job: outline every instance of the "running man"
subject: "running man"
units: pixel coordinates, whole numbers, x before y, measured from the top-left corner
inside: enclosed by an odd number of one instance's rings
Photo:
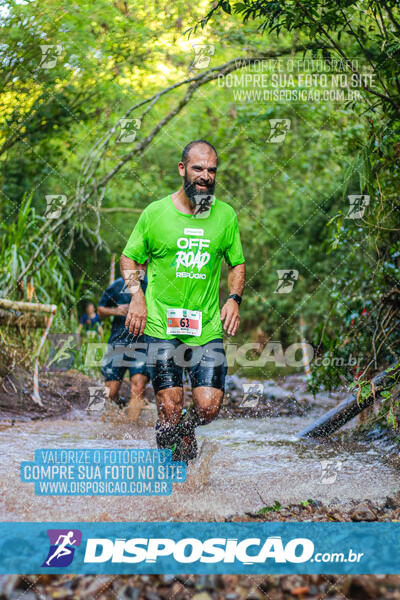
[[[283,274],[283,275],[276,289],[276,293],[280,292],[280,290],[287,287],[292,288],[294,283],[296,282],[296,277],[294,273],[294,270],[290,270]]]
[[[145,403],[144,396],[145,387],[150,377],[146,364],[145,356],[132,356],[132,342],[141,342],[142,338],[135,338],[125,329],[125,321],[132,297],[126,287],[124,280],[121,276],[113,282],[102,294],[98,308],[98,315],[103,319],[113,316],[111,333],[108,342],[108,348],[101,371],[105,379],[105,384],[109,391],[109,398],[122,408],[127,403],[124,398],[119,395],[120,387],[127,369],[129,370],[130,384],[130,398],[128,406],[128,418],[136,422]],[[145,268],[143,265],[137,273],[137,288],[141,289],[143,294],[146,290],[147,280],[145,276]],[[133,285],[131,289],[137,289]]]
[[[128,286],[130,276],[149,258],[147,295],[140,289],[134,288],[125,323],[129,331],[137,336],[143,334],[148,347],[148,364],[156,397],[158,416],[156,427],[156,440],[159,448],[171,448],[174,460],[191,460],[196,454],[195,426],[211,422],[216,418],[222,404],[227,367],[222,337],[222,324],[228,335],[236,335],[240,321],[239,308],[245,280],[245,267],[236,214],[231,206],[213,196],[215,185],[218,159],[216,149],[203,139],[189,143],[184,149],[178,168],[183,183],[178,191],[148,205],[143,211],[121,255],[121,272]],[[219,287],[222,258],[227,262],[229,269],[228,283],[229,297],[219,312]],[[193,405],[185,415],[182,410],[183,400],[182,374],[185,366],[189,374],[192,387]]]
[[[69,531],[68,534],[60,534],[56,542],[57,547],[54,553],[48,559],[45,564],[49,566],[51,561],[56,557],[60,558],[67,555],[71,554],[71,550],[66,546],[75,544],[77,542],[73,538],[73,531]]]

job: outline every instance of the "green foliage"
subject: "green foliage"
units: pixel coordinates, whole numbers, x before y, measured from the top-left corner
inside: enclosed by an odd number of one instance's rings
[[[259,510],[258,513],[259,514],[265,514],[269,512],[278,512],[281,508],[282,507],[280,503],[277,501],[276,500],[272,506],[266,506]]]
[[[74,281],[71,271],[71,261],[55,236],[47,235],[43,254],[34,262],[32,268],[23,277],[22,274],[30,263],[37,247],[46,218],[37,213],[32,204],[32,194],[23,196],[16,221],[8,223],[0,223],[0,259],[3,266],[0,276],[0,284],[1,296],[5,296],[4,289],[12,290],[7,297],[15,300],[32,301],[57,305],[57,312],[53,327],[60,331],[75,330],[76,326],[77,312],[76,308],[79,301],[90,300],[93,290],[89,282],[85,282],[82,276],[79,281]]]
[[[3,267],[0,277],[0,289],[4,289],[10,286],[17,292],[19,279],[32,257],[35,251],[41,227],[46,219],[37,213],[32,205],[32,194],[23,197],[16,221],[7,224],[1,222],[0,227],[1,250],[0,257]],[[45,249],[46,254],[48,254],[46,262],[42,261],[42,265],[38,269],[34,268],[27,276],[22,278],[22,289],[26,291],[30,280],[34,275],[35,285],[35,291],[38,301],[44,303],[53,303],[69,301],[73,302],[75,298],[72,292],[74,284],[71,276],[69,263],[54,239],[49,236]]]
[[[322,385],[332,388],[365,372],[377,371],[394,359],[398,359],[400,341],[398,292],[399,276],[399,245],[398,208],[399,170],[397,166],[400,146],[400,84],[398,76],[398,64],[400,45],[400,13],[398,3],[390,0],[384,3],[372,0],[360,4],[354,0],[334,2],[292,0],[272,2],[265,0],[245,0],[238,2],[222,0],[215,5],[202,22],[203,27],[214,19],[219,10],[240,15],[244,23],[255,19],[263,34],[274,33],[280,38],[289,33],[298,32],[307,40],[316,40],[325,45],[322,51],[328,65],[333,58],[345,60],[357,76],[360,61],[370,68],[373,78],[364,84],[364,99],[369,107],[359,115],[364,126],[357,132],[346,126],[341,146],[348,150],[339,188],[334,192],[331,205],[332,213],[326,224],[330,238],[327,252],[341,268],[330,281],[313,335],[318,358],[325,363],[314,369],[311,387],[315,392]],[[370,204],[365,216],[355,220],[349,219],[343,207],[345,198],[348,194],[369,196]],[[358,106],[350,102],[347,107],[360,113]],[[337,369],[337,360],[347,365],[344,369]],[[349,361],[356,356],[357,366]],[[323,262],[333,266],[329,258]]]
[[[32,257],[45,223],[45,194],[66,194],[69,204],[75,197],[83,161],[93,146],[133,105],[166,87],[198,73],[191,67],[193,42],[215,44],[211,67],[235,58],[315,41],[315,49],[307,54],[331,64],[333,59],[350,59],[370,67],[375,79],[372,91],[364,89],[362,102],[256,102],[236,97],[234,91],[215,82],[202,87],[182,112],[157,134],[142,156],[129,160],[116,177],[109,180],[102,203],[96,210],[83,202],[79,215],[49,232],[44,250],[23,278],[24,294],[30,281],[40,301],[58,304],[57,331],[76,331],[77,303],[98,297],[109,281],[110,252],[119,256],[140,212],[149,203],[180,187],[176,166],[183,146],[192,139],[207,138],[219,149],[219,165],[216,196],[230,203],[237,211],[247,265],[247,285],[241,310],[243,339],[247,341],[259,328],[267,339],[279,340],[284,347],[301,339],[300,315],[305,319],[306,339],[314,345],[321,366],[313,366],[312,389],[337,386],[381,369],[398,357],[400,338],[398,290],[400,259],[398,209],[400,140],[398,59],[400,54],[399,11],[396,2],[314,1],[219,0],[208,13],[209,2],[122,2],[54,1],[19,3],[8,1],[0,28],[0,59],[5,72],[0,87],[0,183],[3,193],[0,205],[3,272],[0,277],[1,289],[12,288],[12,297],[19,299],[16,283]],[[137,139],[141,142],[182,97],[182,87],[162,98],[144,118]],[[98,165],[99,174],[113,167],[133,146],[118,142],[118,130]],[[297,269],[300,275],[290,294],[275,294],[279,269]],[[53,69],[40,69],[40,44],[60,44],[62,51]],[[362,219],[348,219],[349,194],[370,195],[370,202]],[[292,123],[282,144],[269,143],[270,119],[288,118]],[[227,296],[226,269],[221,280],[221,300]],[[100,219],[99,237],[89,233],[89,226]]]

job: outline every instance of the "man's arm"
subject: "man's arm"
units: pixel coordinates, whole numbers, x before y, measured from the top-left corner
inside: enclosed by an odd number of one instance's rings
[[[229,298],[221,309],[221,320],[224,321],[224,330],[227,331],[228,335],[235,335],[240,323],[240,317],[239,306],[235,300],[231,298]],[[229,268],[228,281],[229,295],[235,294],[242,296],[245,283],[245,264],[243,263]]]
[[[127,316],[129,304],[122,304],[115,307],[110,307],[98,306],[97,313],[100,319],[104,320],[105,318],[113,316]]]
[[[145,269],[144,265],[140,264],[124,255],[121,255],[120,264],[120,270],[128,291],[132,295],[125,323],[125,327],[136,336],[143,334],[146,323],[147,315],[147,309],[144,294],[140,284],[143,272]]]
[[[116,290],[114,284],[111,284],[103,293],[100,299],[98,307],[96,312],[98,317],[103,320],[109,317],[116,316],[120,316],[125,317],[128,313],[129,304],[121,304],[117,305],[115,297]]]

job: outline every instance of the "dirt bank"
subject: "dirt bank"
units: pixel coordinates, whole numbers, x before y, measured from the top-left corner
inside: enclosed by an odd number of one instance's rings
[[[93,379],[75,370],[55,372],[41,371],[39,375],[39,385],[42,407],[32,400],[33,382],[33,374],[20,368],[12,374],[0,379],[0,414],[2,419],[25,420],[60,416],[73,409],[86,409],[89,402],[89,387],[103,385],[102,378]],[[281,382],[248,380],[234,375],[227,377],[225,398],[219,417],[228,418],[257,417],[277,417],[283,415],[302,415],[309,410],[313,397],[305,391],[305,383],[301,377],[290,377]],[[191,401],[192,395],[190,385],[185,383],[184,388],[186,407]],[[125,378],[120,394],[129,399],[129,381]],[[146,397],[154,403],[154,392],[150,383],[146,390]]]
[[[39,384],[42,407],[32,400],[33,375],[26,371],[19,369],[9,376],[2,379],[0,385],[0,412],[2,419],[12,418],[18,420],[45,418],[63,415],[73,408],[83,409],[87,407],[89,396],[89,386],[99,383],[77,371],[40,373]]]

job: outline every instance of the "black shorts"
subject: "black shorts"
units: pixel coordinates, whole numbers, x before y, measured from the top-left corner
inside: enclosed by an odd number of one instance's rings
[[[134,343],[127,344],[109,343],[106,354],[103,360],[103,364],[101,370],[102,375],[105,377],[105,381],[122,381],[124,377],[126,370],[128,370],[130,379],[134,374],[142,374],[146,376],[149,381],[150,374],[146,364],[146,352],[140,349],[136,350],[136,345],[140,346],[143,345],[143,335],[136,338]]]
[[[190,346],[175,338],[168,340],[156,338],[148,335],[144,335],[144,340],[147,344],[147,363],[155,393],[163,389],[183,386],[183,369],[185,368],[190,378],[192,388],[205,386],[224,390],[225,380],[227,372],[227,362],[222,339],[218,338],[200,346]]]

